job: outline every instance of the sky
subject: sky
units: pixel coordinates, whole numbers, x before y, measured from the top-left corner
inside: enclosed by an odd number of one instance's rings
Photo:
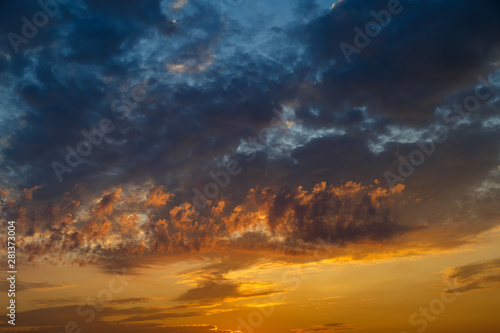
[[[2,280],[0,332],[48,332],[255,333],[328,333],[350,331],[358,333],[494,333],[499,329],[500,269],[500,3],[494,0],[210,0],[40,0],[0,0],[0,205],[3,275],[7,277],[8,221],[15,221],[16,270],[15,297],[9,296],[10,280]],[[10,324],[6,306],[15,298],[15,325]]]

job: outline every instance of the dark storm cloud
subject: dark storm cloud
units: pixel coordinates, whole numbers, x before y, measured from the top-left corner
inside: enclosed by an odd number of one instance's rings
[[[4,166],[10,169],[17,169],[21,166],[34,167],[35,172],[18,173],[18,177],[26,184],[41,182],[46,183],[53,183],[52,169],[47,160],[64,159],[66,143],[74,148],[82,138],[81,131],[90,129],[103,118],[111,115],[108,105],[101,103],[105,93],[110,94],[110,89],[117,97],[121,93],[115,85],[104,82],[98,73],[90,73],[78,64],[83,62],[87,64],[92,63],[95,69],[106,75],[114,76],[121,75],[117,80],[122,81],[125,75],[124,64],[113,58],[126,52],[141,33],[147,30],[143,20],[149,20],[154,28],[157,20],[162,21],[158,2],[141,3],[137,8],[90,3],[89,7],[94,11],[81,14],[70,22],[61,23],[60,29],[68,28],[70,36],[80,36],[76,38],[51,37],[59,43],[59,49],[67,50],[64,56],[56,55],[54,50],[42,50],[36,61],[28,56],[20,55],[31,68],[39,84],[23,82],[23,76],[19,80],[15,89],[25,104],[18,106],[28,111],[22,118],[24,125],[22,129],[15,130],[9,141],[9,147],[3,151],[7,158]],[[126,138],[137,143],[131,146],[120,147],[121,153],[134,154],[141,163],[139,151],[143,151],[144,163],[150,163],[152,159],[161,154],[154,143],[162,133],[169,133],[171,139],[178,142],[183,140],[184,133],[176,133],[171,129],[184,127],[191,122],[187,119],[179,123],[172,123],[172,127],[158,127],[158,132],[151,126],[152,136],[143,137],[143,127],[127,123],[122,125],[122,130],[127,132]],[[104,168],[119,168],[121,156],[117,156],[107,149],[108,156],[103,156],[102,148],[107,146],[107,142],[101,147],[101,156],[94,146],[93,158],[96,163],[92,165],[81,165],[81,172],[72,179],[73,183],[93,176]],[[214,24],[206,19],[217,21],[216,13],[202,16],[204,7],[198,10],[196,16],[188,18],[187,23],[191,20],[196,28],[203,26],[209,31]],[[203,40],[184,47],[179,57],[191,57],[188,52],[198,52],[201,47],[207,48],[211,40]],[[172,119],[158,114],[148,114],[151,121],[144,124],[164,123]],[[110,20],[104,17],[110,11],[122,21]],[[157,144],[164,143],[165,147],[159,148],[165,151],[174,144],[160,140]],[[33,74],[24,65],[24,76]],[[56,186],[45,187],[53,193],[57,192]],[[124,136],[117,131],[115,138],[120,141]],[[141,107],[146,108],[151,101],[145,101]],[[169,166],[159,164],[158,168],[163,170]],[[157,102],[165,105],[166,99]],[[137,12],[139,18],[130,15]],[[198,93],[193,90],[187,94]],[[144,147],[150,147],[144,152]],[[169,90],[168,86],[162,88]]]
[[[86,181],[103,181],[101,174],[107,170],[115,170],[114,183],[130,180],[143,181],[146,177],[161,181],[165,172],[175,174],[181,170],[196,177],[190,180],[201,184],[208,180],[206,169],[211,169],[212,160],[235,150],[241,140],[267,124],[273,110],[292,97],[282,89],[297,89],[296,77],[288,75],[273,63],[254,55],[237,55],[224,64],[216,62],[203,73],[193,74],[208,83],[203,86],[168,83],[147,97],[135,111],[136,117],[121,124],[121,130],[111,134],[119,144],[96,147],[86,163],[67,176],[71,183]],[[406,94],[395,92],[390,96],[413,97],[408,95],[433,80],[424,77],[426,72],[445,80],[444,72],[462,74],[478,70],[468,65],[483,63],[496,40],[495,33],[481,34],[495,29],[495,20],[481,19],[481,26],[464,33],[469,26],[458,25],[462,11],[467,12],[471,19],[482,14],[491,15],[487,5],[471,5],[463,2],[452,8],[453,14],[439,20],[436,16],[444,4],[403,3],[407,7],[400,17],[394,17],[391,23],[358,58],[356,62],[346,67],[338,57],[338,42],[352,39],[352,27],[369,18],[369,10],[383,8],[384,2],[376,4],[359,1],[346,1],[336,5],[334,9],[308,25],[302,35],[310,34],[306,45],[310,45],[312,72],[327,59],[338,59],[322,81],[299,90],[307,103],[310,90],[315,95],[334,99],[338,105],[364,106],[385,100],[378,90],[369,95],[373,89],[404,89]],[[42,87],[26,85],[19,88],[22,97],[33,111],[25,130],[14,134],[6,153],[12,169],[17,165],[36,166],[36,174],[22,176],[31,187],[37,182],[51,184],[42,191],[51,191],[60,186],[62,191],[69,189],[69,184],[56,185],[51,165],[42,161],[64,159],[66,143],[73,147],[82,139],[80,132],[93,126],[103,117],[111,117],[109,106],[101,102],[104,93],[119,95],[116,84],[107,84],[94,75],[83,75],[83,69],[77,69],[72,79],[58,76],[50,69],[51,54],[44,50],[43,62],[36,66],[38,79],[43,83]],[[61,39],[61,47],[69,51],[64,60],[71,63],[92,62],[103,72],[136,64],[126,64],[112,57],[125,54],[141,36],[150,34],[150,28],[169,20],[161,14],[159,2],[132,3],[128,6],[90,1],[86,4],[90,11],[67,23],[74,38]],[[177,34],[192,38],[168,61],[175,64],[184,59],[188,67],[205,62],[207,52],[214,52],[225,28],[224,19],[207,4],[193,2],[192,12],[179,26]],[[340,108],[311,99],[312,104],[319,104],[319,117],[314,117],[307,113],[308,105],[303,103],[298,111],[299,118],[314,126],[330,122],[344,126],[356,137],[361,152],[356,158],[375,158],[362,144],[368,133],[351,132],[367,119],[357,108],[338,116],[333,112]],[[478,37],[484,46],[483,57],[465,56],[473,52],[468,42],[452,42],[446,49],[441,41],[453,31],[471,39]],[[426,33],[430,35],[424,50],[435,53],[417,63],[411,47],[412,39]],[[462,67],[452,68],[449,61],[440,63],[434,59],[445,57],[444,50],[462,50],[452,57]],[[405,101],[405,106],[411,105],[413,110],[403,118],[421,117],[423,109]],[[368,107],[368,113],[380,112],[386,114],[394,108],[381,105]],[[373,52],[391,56],[393,61],[378,61],[371,56]],[[435,83],[449,90],[453,90],[454,78]],[[334,171],[342,179],[354,179],[353,172]],[[206,37],[190,36],[190,28],[205,31]],[[437,67],[424,71],[414,66],[419,63]],[[289,170],[295,176],[304,174],[303,169]],[[404,66],[406,70],[390,71],[390,66]],[[52,98],[55,93],[66,97],[66,101]],[[365,100],[358,99],[359,92],[367,93]],[[398,112],[404,110],[403,103],[398,103]],[[126,74],[122,71],[118,80],[126,79]],[[342,158],[349,164],[353,155]],[[298,69],[296,76],[304,74],[304,69]],[[189,193],[191,184],[181,189]],[[376,78],[377,84],[371,84],[369,78]],[[307,163],[316,163],[309,155]],[[426,88],[431,93],[440,90]],[[303,10],[315,11],[314,6]],[[324,138],[328,140],[340,141],[336,138]]]
[[[257,64],[251,59],[239,59],[237,64],[216,64],[204,74],[191,74],[208,80],[207,85],[197,87],[168,81],[142,101],[134,112],[133,118],[121,121],[109,110],[113,97],[118,98],[122,92],[117,84],[128,79],[123,67],[137,65],[122,63],[117,57],[125,54],[140,35],[149,31],[142,20],[150,17],[154,27],[158,18],[159,3],[153,2],[125,10],[111,5],[87,4],[92,10],[66,23],[72,35],[80,37],[57,40],[63,50],[67,50],[64,55],[56,55],[54,50],[42,50],[36,62],[26,56],[34,70],[38,84],[19,81],[17,90],[28,112],[22,119],[24,125],[22,129],[15,130],[4,153],[7,158],[4,166],[16,171],[20,182],[27,184],[51,184],[44,187],[44,194],[50,196],[70,189],[72,184],[83,182],[102,183],[102,172],[115,169],[114,179],[105,178],[108,186],[125,180],[139,182],[150,179],[163,181],[165,172],[174,173],[182,170],[192,175],[206,174],[205,169],[215,157],[234,150],[245,133],[250,134],[252,127],[263,127],[271,116],[271,110],[279,105],[266,95],[274,83],[262,85],[260,77],[264,71],[272,70],[271,64]],[[166,61],[175,64],[182,60],[188,68],[208,61],[207,54],[211,53],[225,26],[221,18],[209,4],[194,4],[194,14],[184,17],[179,32],[188,42],[182,43],[175,55]],[[84,138],[80,132],[94,128],[106,116],[119,128],[111,134],[114,144],[107,142],[93,148],[92,155],[70,174],[66,173],[64,177],[71,180],[58,185],[50,161],[64,161],[66,144],[74,149]],[[218,70],[242,69],[241,76],[230,78],[220,76]],[[90,66],[113,79],[109,83],[98,73],[87,72],[86,66]],[[205,31],[206,37],[191,36],[190,29]],[[111,10],[117,17],[116,21],[103,18]],[[134,11],[141,13],[138,18],[127,16]],[[32,171],[21,173],[20,166]],[[178,40],[166,39],[167,44]],[[245,69],[258,67],[258,71]],[[135,156],[131,160],[123,156]],[[274,75],[280,76],[275,68]]]
[[[302,93],[304,98],[335,111],[340,111],[350,107],[368,106],[370,113],[387,115],[406,123],[421,123],[429,120],[434,112],[434,108],[456,89],[475,84],[477,75],[487,73],[491,70],[490,62],[498,60],[500,41],[500,22],[496,19],[500,12],[500,4],[496,1],[473,2],[469,1],[401,1],[402,12],[392,16],[391,22],[359,53],[351,56],[352,62],[348,64],[339,46],[343,41],[354,46],[355,26],[364,30],[366,23],[374,20],[369,11],[387,10],[388,1],[351,0],[338,2],[332,11],[314,21],[304,29],[304,38],[308,41],[312,67],[316,69],[327,66],[321,82],[314,83]]]
[[[13,67],[8,66],[13,69],[19,74],[19,66],[26,65],[25,59],[22,55],[23,51],[46,45],[52,42],[54,34],[58,35],[58,25],[65,19],[69,18],[69,5],[59,5],[59,10],[56,10],[54,6],[50,7],[56,14],[53,16],[47,15],[41,6],[34,0],[28,0],[23,2],[7,1],[3,1],[0,5],[0,44],[3,50],[12,56]],[[34,19],[38,12],[40,12],[47,17],[46,23],[40,26],[40,27],[33,25]],[[24,42],[18,44],[18,38],[23,38]],[[16,34],[18,37],[9,36],[10,33]],[[43,17],[41,17],[39,22],[43,23]],[[33,28],[22,28],[26,25]],[[18,48],[18,54],[14,51]],[[25,24],[27,20],[30,24]]]

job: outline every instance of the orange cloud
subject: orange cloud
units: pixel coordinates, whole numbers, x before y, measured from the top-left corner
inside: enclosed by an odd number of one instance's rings
[[[146,201],[145,202],[145,206],[148,207],[158,207],[165,206],[167,203],[174,195],[165,191],[165,187],[160,185],[161,186],[152,186],[149,191],[149,195]]]
[[[112,213],[114,205],[122,200],[121,193],[122,191],[119,187],[118,189],[112,192],[105,195],[104,196],[96,206],[94,210],[95,213],[99,216]]]
[[[39,189],[43,187],[40,186],[36,186],[30,189],[24,189],[21,198],[25,200],[31,200],[32,198],[33,192],[34,192]]]
[[[137,201],[137,191],[119,188],[103,194],[96,205],[92,200],[83,200],[81,191],[77,191],[74,197],[67,194],[57,203],[50,202],[44,207],[8,202],[3,213],[5,219],[15,219],[22,227],[30,219],[30,230],[23,229],[22,254],[31,260],[59,261],[63,259],[80,264],[101,262],[111,265],[118,258],[130,265],[158,256],[194,253],[204,254],[237,252],[258,255],[277,254],[292,258],[300,256],[313,258],[317,251],[324,253],[326,258],[352,258],[349,260],[365,260],[407,256],[460,246],[472,242],[472,238],[455,237],[457,233],[470,234],[468,227],[456,224],[453,229],[403,225],[398,222],[394,209],[402,204],[403,185],[390,189],[381,188],[378,184],[366,185],[350,182],[332,185],[321,182],[309,189],[300,186],[295,188],[280,188],[271,187],[250,189],[243,200],[236,203],[228,197],[214,205],[210,211],[199,212],[188,202],[177,201],[161,186],[148,188],[149,196],[143,201]],[[318,240],[328,239],[337,246],[334,252],[324,248],[318,249]]]

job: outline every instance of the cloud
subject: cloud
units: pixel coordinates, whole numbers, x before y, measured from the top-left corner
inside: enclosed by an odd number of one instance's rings
[[[370,11],[383,9],[387,1],[352,0],[332,3],[293,1],[287,7],[263,1],[246,2],[233,10],[205,1],[127,1],[116,3],[89,0],[60,6],[60,13],[15,55],[8,43],[0,55],[2,106],[0,125],[7,135],[0,139],[1,158],[2,220],[16,220],[22,256],[33,262],[93,263],[108,271],[119,265],[145,267],[168,256],[174,260],[193,254],[226,256],[230,253],[283,260],[312,260],[319,240],[329,239],[339,246],[327,256],[362,260],[379,256],[415,255],[468,245],[480,234],[498,225],[498,152],[500,137],[495,118],[500,101],[492,97],[461,123],[449,127],[449,139],[401,186],[392,191],[382,182],[385,171],[398,169],[398,157],[405,157],[427,140],[433,128],[444,125],[441,113],[474,92],[478,85],[477,75],[498,74],[499,8],[497,1],[402,1],[403,11],[348,64],[339,47],[339,42],[353,42],[354,28],[372,20]],[[194,188],[203,191],[229,160],[237,161],[243,172],[211,199],[211,207],[200,211],[193,206]],[[115,127],[59,182],[50,163],[56,161],[66,164],[102,119],[109,119]],[[35,2],[25,6],[10,3],[1,8],[2,35],[20,29],[20,18],[39,10]],[[219,288],[228,295],[237,295],[239,284],[199,285],[201,292]],[[145,81],[159,84],[136,101],[132,95]],[[276,114],[286,114],[286,130],[270,125]],[[114,102],[126,103],[129,109],[124,118],[111,109]],[[233,265],[221,262],[218,273],[252,264],[251,260]]]
[[[46,282],[30,282],[16,281],[16,291],[29,291],[27,290],[42,292],[59,289],[63,289],[70,288],[76,286],[73,284],[54,284]],[[10,283],[7,281],[1,281],[0,284],[7,289]]]
[[[322,74],[321,82],[313,82],[305,89],[303,98],[323,106],[320,117],[327,118],[329,110],[342,111],[347,102],[350,108],[366,106],[369,113],[386,115],[401,122],[417,124],[431,119],[437,105],[455,91],[474,83],[478,74],[488,70],[489,62],[498,58],[499,36],[500,25],[493,18],[500,9],[496,1],[487,1],[480,4],[463,1],[451,3],[444,1],[401,1],[402,12],[392,16],[390,23],[380,31],[378,36],[371,38],[371,42],[357,54],[351,55],[351,63],[347,62],[339,45],[344,42],[354,45],[355,27],[365,28],[367,22],[374,20],[370,12],[387,9],[387,1],[352,0],[339,2],[326,14],[302,28],[315,69]]]
[[[212,251],[240,250],[245,251],[256,249],[288,255],[307,254],[312,255],[318,239],[330,238],[331,242],[343,245],[367,242],[387,242],[414,229],[399,224],[394,220],[392,206],[404,190],[402,185],[390,190],[379,187],[375,184],[368,186],[349,182],[342,185],[317,184],[310,190],[289,187],[281,188],[268,187],[251,189],[241,203],[228,206],[219,204],[218,209],[203,213],[197,212],[190,203],[173,201],[162,186],[143,190],[150,195],[138,196],[137,188],[131,188],[107,190],[99,196],[82,199],[79,194],[68,196],[58,203],[48,203],[46,207],[32,207],[22,214],[31,216],[36,222],[36,232],[22,241],[23,254],[34,260],[48,259],[56,253],[79,263],[90,262],[115,263],[151,255],[165,254],[208,253]],[[6,219],[16,218],[17,205],[13,200],[11,210],[4,212]],[[150,205],[152,201],[161,205]]]
[[[85,303],[85,299],[82,297],[72,296],[74,297],[58,298],[54,298],[36,299],[33,301],[36,306],[41,308],[44,307],[46,308],[55,307],[62,305],[70,304],[71,305],[76,305],[80,304]]]
[[[118,189],[114,191],[105,195],[104,196],[95,207],[95,213],[99,216],[108,214],[112,213],[113,209],[113,206],[117,203],[121,201],[121,189]]]
[[[165,326],[153,324],[136,324],[138,325],[130,324],[112,324],[103,324],[97,327],[93,327],[93,332],[100,333],[104,333],[116,331],[127,333],[133,333],[139,330],[152,333],[204,333],[233,333],[233,331],[224,329],[219,329],[217,326],[209,324],[200,324],[176,326]],[[49,333],[58,328],[53,327],[53,328],[38,327],[34,326],[24,330],[24,328],[20,328],[17,332],[24,333],[34,332],[43,333]],[[8,332],[1,329],[0,327],[0,332]]]
[[[333,2],[297,0],[282,3],[259,0],[238,2],[189,0],[98,1],[82,0],[59,6],[59,12],[16,53],[6,37],[9,32],[22,33],[22,16],[31,19],[40,8],[36,1],[4,1],[0,6],[0,134],[0,219],[16,221],[18,259],[35,264],[92,264],[109,273],[119,267],[150,268],[158,263],[197,262],[199,266],[179,273],[190,285],[175,296],[176,306],[144,306],[155,300],[147,297],[119,298],[108,303],[102,318],[123,320],[114,324],[101,319],[83,329],[94,332],[231,332],[208,324],[182,326],[177,322],[227,309],[202,310],[222,302],[245,301],[285,291],[268,282],[250,284],[249,278],[233,276],[260,265],[291,265],[325,259],[356,261],[406,257],[453,250],[477,241],[482,234],[498,226],[500,193],[498,97],[489,98],[459,123],[446,124],[442,114],[456,115],[455,107],[478,89],[496,94],[499,86],[478,81],[479,75],[498,79],[500,51],[500,6],[497,0],[471,1],[401,0],[403,10],[348,62],[339,46],[341,42],[354,43],[355,27],[364,28],[374,12],[387,8],[387,1],[350,0]],[[75,320],[74,298],[37,299],[36,304],[47,308],[21,312],[25,331],[53,332],[65,321]],[[433,129],[445,126],[450,137],[403,184],[391,189],[383,183],[384,172],[397,170],[400,158],[407,158],[420,144],[429,143]],[[453,268],[447,277],[459,282],[461,291],[489,288],[498,283],[498,262],[493,260]],[[218,182],[228,160],[236,161],[243,172],[231,178],[203,211],[193,205],[194,188],[204,193],[207,184]],[[19,282],[17,290],[39,292],[69,288],[73,285]],[[297,332],[331,332],[352,329],[343,323],[293,329]],[[103,118],[115,128],[101,137],[95,132]],[[53,169],[53,161],[70,167],[60,182]],[[92,151],[80,155],[80,164],[71,162],[88,140]],[[271,126],[276,114],[285,115],[284,126]],[[143,92],[146,82],[156,86]],[[117,102],[126,113],[116,112]],[[165,321],[178,319],[167,327]]]
[[[446,291],[447,293],[464,292],[481,289],[488,288],[496,284],[500,283],[500,258],[486,261],[477,262],[462,266],[452,268],[448,272],[446,278],[455,282],[459,287],[452,289]]]
[[[176,298],[176,301],[189,302],[197,304],[214,304],[223,301],[229,302],[247,298],[252,298],[270,296],[282,291],[267,290],[256,292],[247,292],[242,289],[242,284],[234,283],[229,281],[208,279],[200,283],[200,285],[187,291]]]
[[[341,331],[345,331],[352,330],[353,328],[342,323],[334,323],[330,324],[320,325],[315,325],[309,328],[300,328],[292,329],[290,330],[299,333],[312,333],[316,332],[323,333],[329,333]]]
[[[152,186],[149,192],[149,195],[145,203],[146,206],[159,207],[164,206],[173,195],[167,192],[165,192],[165,190],[164,186]]]
[[[25,189],[23,190],[23,194],[21,198],[27,200],[31,200],[33,195],[33,192],[41,188],[41,186],[36,186],[30,189]]]
[[[125,304],[142,303],[156,300],[160,300],[163,298],[161,297],[131,297],[127,298],[116,298],[106,302],[106,304],[111,305],[121,305]]]
[[[124,308],[108,307],[102,312],[103,321],[108,321],[112,318],[117,317],[127,317],[119,321],[123,323],[134,323],[146,321],[159,321],[161,322],[167,319],[183,318],[202,315],[202,312],[189,312],[179,313],[169,312],[167,307],[161,306],[149,306],[145,307],[136,307]]]
[[[200,313],[173,313],[165,312],[163,307],[136,307],[125,309],[119,309],[108,307],[104,307],[97,317],[97,314],[94,321],[86,322],[88,310],[85,317],[80,316],[75,313],[77,306],[58,306],[19,312],[18,316],[24,318],[22,322],[18,322],[17,325],[19,332],[37,332],[48,333],[65,327],[66,323],[72,322],[82,329],[86,329],[101,333],[113,331],[133,332],[142,329],[152,333],[161,332],[184,332],[189,333],[200,332],[218,332],[231,333],[231,331],[225,330],[219,330],[216,326],[207,324],[195,325],[167,326],[163,323],[165,319],[185,318],[196,315],[200,315]],[[111,318],[114,316],[125,316],[127,318],[119,321],[109,322],[106,318]],[[148,323],[148,321],[159,321],[162,323]]]

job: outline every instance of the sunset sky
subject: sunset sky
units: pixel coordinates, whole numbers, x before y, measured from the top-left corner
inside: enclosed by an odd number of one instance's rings
[[[499,333],[500,323],[500,2],[496,0],[83,0],[0,0],[0,205],[3,276],[7,277],[7,221],[16,221],[16,326],[7,323],[9,281],[0,280],[1,332],[133,333],[337,333]]]

